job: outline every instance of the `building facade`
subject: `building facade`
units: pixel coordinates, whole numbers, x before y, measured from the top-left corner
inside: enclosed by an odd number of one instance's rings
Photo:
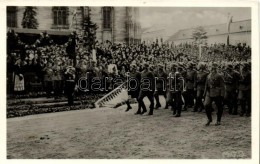
[[[237,45],[239,43],[245,43],[250,46],[251,46],[251,20],[245,20],[241,21],[231,22],[229,27],[230,31],[228,33],[228,25],[226,24],[220,24],[216,25],[204,26],[203,27],[207,33],[206,34],[207,37],[206,42],[208,45],[222,43],[227,44],[228,40],[229,40],[229,44],[233,45]],[[190,44],[194,42],[194,39],[192,38],[192,34],[195,29],[196,28],[189,28],[191,29],[186,29],[180,30],[170,37],[167,41],[175,45],[183,44],[186,43],[190,43]],[[229,35],[229,39],[228,38]]]
[[[66,34],[72,31],[76,31],[80,34],[82,30],[82,23],[84,18],[90,16],[93,23],[97,24],[98,28],[96,32],[96,40],[100,42],[104,42],[108,40],[113,43],[120,43],[135,44],[141,42],[141,28],[139,16],[139,8],[133,7],[83,7],[79,6],[67,7],[63,7],[56,6],[54,7],[37,7],[36,10],[37,13],[36,18],[39,24],[37,30],[42,31],[40,30],[50,31],[53,33],[57,32]],[[25,7],[13,7],[9,6],[7,9],[7,27],[15,30],[21,32],[22,30],[23,32],[21,22],[22,24],[23,14],[25,10]]]

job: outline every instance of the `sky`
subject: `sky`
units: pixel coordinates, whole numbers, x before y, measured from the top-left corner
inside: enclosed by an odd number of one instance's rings
[[[181,7],[140,7],[140,20],[142,28],[145,28],[153,26],[166,26],[170,33],[174,33],[181,29],[185,29],[199,26],[219,24],[226,23],[228,19],[228,12],[233,17],[232,21],[237,21],[242,20],[251,19],[251,9],[247,7],[248,8],[238,7],[214,7],[216,8],[210,7]]]

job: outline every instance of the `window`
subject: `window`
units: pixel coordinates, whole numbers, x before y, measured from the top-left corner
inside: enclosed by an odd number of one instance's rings
[[[10,27],[17,27],[17,12],[16,7],[7,7],[7,26]]]
[[[53,7],[53,20],[54,20],[53,24],[56,26],[64,26],[68,24],[67,20],[68,12],[68,8],[66,7]]]
[[[103,7],[103,28],[106,29],[111,29],[111,7]]]

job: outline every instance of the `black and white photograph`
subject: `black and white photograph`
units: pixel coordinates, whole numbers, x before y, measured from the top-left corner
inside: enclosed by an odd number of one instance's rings
[[[253,74],[252,69],[257,51],[252,35],[259,35],[253,29],[253,8],[249,6],[188,6],[152,6],[134,5],[121,4],[120,6],[107,4],[94,6],[87,3],[79,5],[40,5],[35,1],[34,5],[5,5],[6,23],[3,27],[5,37],[2,39],[6,50],[4,55],[6,69],[5,73],[6,127],[6,159],[167,159],[236,159],[251,160],[253,156],[253,131],[259,132],[259,121],[257,129],[253,128],[252,120],[259,116],[258,96],[258,84],[259,69]],[[251,103],[255,97],[258,103]],[[259,159],[259,153],[254,158]],[[259,137],[257,143],[259,148]]]

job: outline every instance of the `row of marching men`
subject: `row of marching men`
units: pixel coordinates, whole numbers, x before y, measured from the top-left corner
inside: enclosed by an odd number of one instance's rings
[[[136,98],[138,102],[138,111],[134,114],[144,114],[148,112],[143,101],[144,97],[148,98],[150,102],[149,111],[147,115],[153,115],[154,109],[160,109],[161,105],[159,95],[163,95],[166,100],[166,104],[165,109],[172,108],[174,117],[180,117],[182,111],[190,109],[194,112],[200,112],[205,110],[208,119],[206,126],[210,125],[212,121],[212,114],[213,109],[212,104],[214,102],[217,109],[217,120],[215,126],[220,125],[224,106],[227,106],[229,114],[235,115],[240,114],[240,116],[245,116],[249,117],[251,113],[251,64],[246,62],[242,63],[224,63],[220,64],[214,63],[202,63],[204,62],[194,63],[190,62],[186,64],[176,62],[171,64],[166,70],[163,65],[158,64],[155,69],[144,62],[144,69],[142,72],[138,72],[135,64],[130,65],[130,72],[128,80],[129,84],[128,94],[133,98]],[[126,111],[128,111],[132,108],[128,100],[127,102],[127,107]],[[135,87],[137,80],[139,86]],[[133,82],[130,78],[137,79]],[[241,108],[237,108],[240,104]]]

